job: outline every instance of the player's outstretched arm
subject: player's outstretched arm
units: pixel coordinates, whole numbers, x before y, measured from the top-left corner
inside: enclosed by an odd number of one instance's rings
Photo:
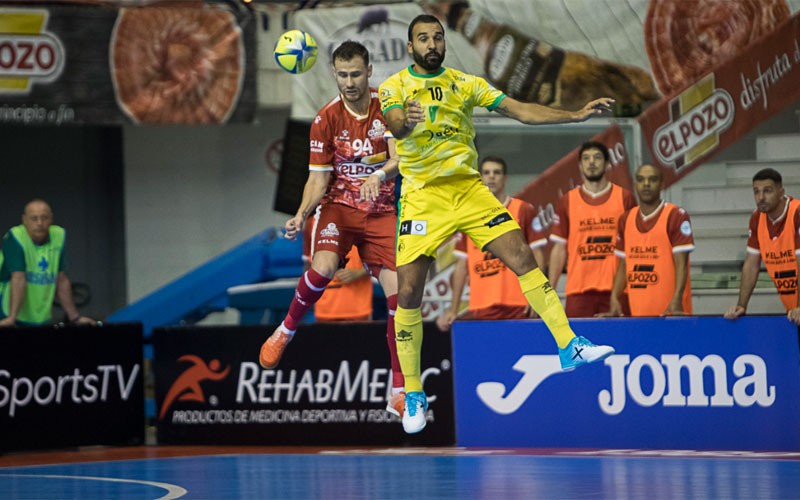
[[[800,326],[800,303],[798,305],[787,312],[787,318],[795,324]],[[797,261],[799,270],[800,268],[800,256],[798,256]]]
[[[506,96],[495,109],[498,113],[526,124],[546,124],[559,123],[582,122],[593,116],[598,115],[606,111],[610,111],[614,100],[610,98],[602,98],[591,101],[578,111],[561,110],[534,103],[520,101]]]
[[[564,267],[567,258],[566,249],[566,243],[554,243],[551,249],[550,257],[548,267],[548,280],[553,288],[556,288]]]
[[[626,264],[624,259],[620,258],[618,264],[614,279],[610,296],[610,301],[609,312],[595,314],[598,317],[620,317],[624,315],[622,309],[620,298],[626,286]]]
[[[443,332],[449,331],[457,317],[460,307],[463,290],[469,278],[466,258],[459,258],[456,263],[453,271],[450,276],[451,292],[451,306],[443,310],[441,315],[436,319],[436,323],[439,330]]]
[[[795,307],[787,312],[787,319],[794,323],[795,324],[800,326],[800,307]]]
[[[672,297],[663,315],[681,315],[685,314],[683,307],[683,297],[688,278],[689,258],[688,252],[673,253],[673,260],[675,268],[675,289]]]
[[[27,285],[27,278],[25,272],[17,271],[13,271],[11,275],[10,285],[7,290],[7,293],[10,293],[9,302],[9,313],[7,317],[0,320],[0,327],[7,326],[12,326],[16,324],[16,319],[18,314],[21,309],[25,299],[25,293]]]
[[[738,302],[724,313],[724,317],[728,319],[735,319],[745,314],[747,306],[757,281],[761,263],[761,258],[759,254],[747,253],[742,269]]]
[[[331,171],[310,170],[309,176],[305,185],[301,204],[295,216],[288,220],[285,225],[286,235],[287,239],[293,240],[302,229],[306,220],[313,209],[317,206],[327,190],[329,180],[331,175]]]
[[[63,309],[71,323],[82,325],[96,325],[97,323],[94,319],[84,316],[79,313],[75,304],[72,289],[72,284],[65,271],[60,271],[57,276],[56,281],[56,294]]]

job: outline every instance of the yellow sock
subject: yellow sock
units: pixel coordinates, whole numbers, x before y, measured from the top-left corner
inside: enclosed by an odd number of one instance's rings
[[[531,307],[535,310],[544,321],[556,341],[559,348],[565,348],[575,335],[571,329],[563,307],[557,294],[539,268],[535,269],[518,277],[523,293]]]
[[[421,373],[420,364],[423,335],[422,318],[420,309],[405,309],[398,306],[394,315],[396,337],[397,353],[405,381],[405,392],[413,392],[422,391]]]

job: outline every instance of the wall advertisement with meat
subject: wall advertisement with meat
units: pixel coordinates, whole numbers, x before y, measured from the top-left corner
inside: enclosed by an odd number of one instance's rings
[[[705,68],[705,72],[695,81],[684,83],[669,95],[647,110],[639,119],[645,140],[653,155],[654,160],[664,168],[666,185],[671,184],[740,138],[760,123],[784,109],[800,97],[800,14],[795,14],[776,29],[761,37],[719,64]]]
[[[215,124],[253,121],[256,106],[254,37],[253,14],[246,10],[234,10],[223,4],[203,4],[198,2],[129,4],[124,8],[102,3],[79,4],[31,2],[5,2],[0,10],[0,124],[28,125],[147,124]]]
[[[436,16],[445,28],[447,43],[445,65],[481,76],[511,97],[563,109],[577,109],[590,100],[605,96],[614,98],[616,116],[638,116],[645,140],[656,162],[666,169],[665,184],[669,185],[800,97],[800,37],[798,33],[799,0],[622,0],[597,4],[578,0],[471,0],[467,2],[422,2],[418,5],[374,6],[345,9],[300,10],[292,19],[295,25],[312,33],[327,54],[347,37],[361,41],[371,50],[376,68],[371,84],[377,86],[385,77],[412,63],[405,46],[409,21],[423,12]],[[291,114],[309,118],[337,91],[326,66],[299,77]]]

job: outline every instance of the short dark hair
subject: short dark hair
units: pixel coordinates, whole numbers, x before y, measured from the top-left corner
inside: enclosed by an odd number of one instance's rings
[[[602,143],[597,141],[585,141],[580,147],[578,157],[580,159],[584,151],[591,149],[598,149],[603,155],[606,163],[610,162],[610,157],[608,148]]]
[[[771,180],[777,185],[782,185],[782,177],[780,173],[776,170],[772,168],[765,168],[760,170],[753,176],[752,180],[753,182],[761,180]]]
[[[365,46],[358,42],[350,40],[346,40],[333,51],[331,63],[333,64],[338,59],[345,61],[349,61],[356,57],[361,57],[367,66],[370,64],[369,59],[369,51]]]
[[[641,165],[635,170],[635,175],[639,175],[640,171],[644,168],[646,167],[650,167],[654,169],[657,173],[659,178],[659,180],[663,181],[663,170],[659,167],[653,164],[647,163],[645,163]]]
[[[480,161],[479,166],[479,172],[483,173],[482,172],[482,167],[485,163],[490,162],[499,163],[502,167],[502,171],[503,175],[507,175],[507,165],[504,159],[498,156],[486,156]]]
[[[411,21],[408,28],[408,41],[412,41],[413,35],[413,29],[417,24],[426,23],[424,24],[434,23],[438,24],[442,28],[442,32],[444,32],[444,28],[440,21],[434,16],[427,14],[420,14]]]

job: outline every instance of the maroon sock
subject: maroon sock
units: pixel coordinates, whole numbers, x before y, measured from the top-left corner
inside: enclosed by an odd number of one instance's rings
[[[397,349],[395,335],[395,328],[394,317],[397,306],[397,294],[387,297],[388,314],[387,329],[387,344],[389,348],[392,372],[392,384],[393,388],[404,388],[404,378],[397,354]]]
[[[295,295],[290,305],[288,313],[282,324],[289,333],[293,333],[304,316],[308,311],[320,298],[331,279],[319,274],[312,268],[301,276],[296,289]]]

